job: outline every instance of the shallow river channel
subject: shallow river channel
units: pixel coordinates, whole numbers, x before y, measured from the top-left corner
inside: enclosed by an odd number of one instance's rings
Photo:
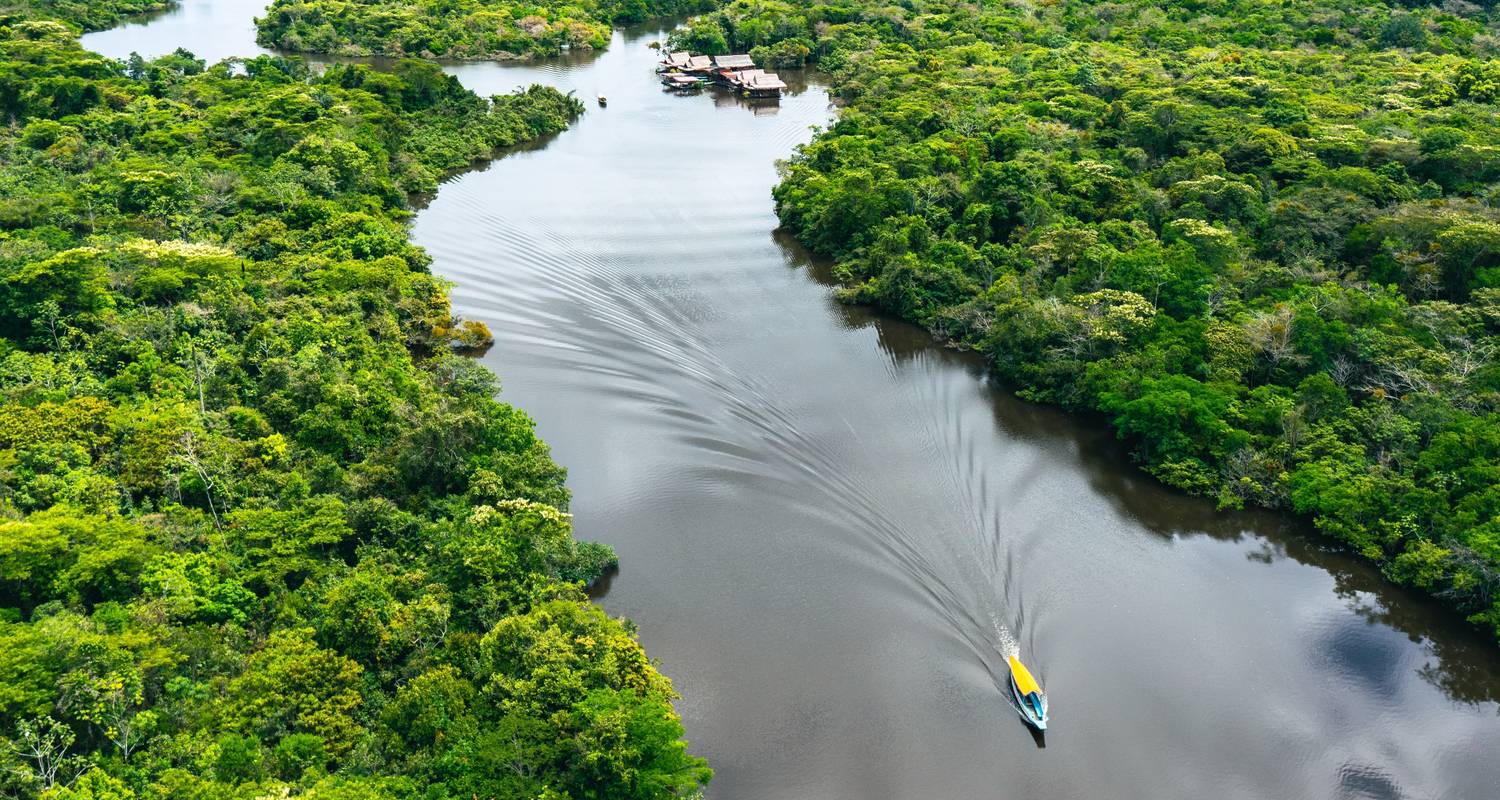
[[[825,89],[799,75],[779,105],[718,94],[665,95],[653,75],[658,26],[617,32],[607,52],[521,66],[458,64],[449,70],[482,95],[539,82],[578,92],[590,108],[568,132],[449,180],[414,221],[414,236],[454,286],[456,310],[490,325],[498,342],[483,360],[501,376],[505,399],[528,410],[570,474],[578,535],[612,544],[623,564],[599,598],[610,612],[636,620],[644,643],[684,696],[679,705],[693,749],[715,766],[712,800],[1138,799],[1500,798],[1500,649],[1416,594],[1389,587],[1375,571],[1272,515],[1216,513],[1211,504],[1164,489],[1135,469],[1104,428],[1020,401],[988,379],[976,359],[936,347],[920,330],[837,304],[823,270],[777,232],[770,195],[776,165],[833,115]],[[255,54],[252,21],[264,0],[186,0],[178,10],[83,38],[86,46],[113,56],[158,55],[182,46],[210,59]],[[1052,731],[1034,738],[1007,702],[1002,645],[1015,643],[1051,695]]]

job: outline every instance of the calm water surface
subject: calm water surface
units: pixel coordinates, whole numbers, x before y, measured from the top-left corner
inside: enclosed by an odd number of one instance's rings
[[[862,800],[944,798],[1500,798],[1500,659],[1495,648],[1417,596],[1385,586],[1376,572],[1261,514],[1222,514],[1143,478],[1099,427],[1018,401],[989,382],[976,360],[936,348],[916,329],[836,305],[820,270],[777,234],[769,196],[775,165],[832,115],[822,87],[802,84],[778,104],[754,104],[710,93],[682,98],[661,93],[651,73],[659,29],[617,33],[609,52],[527,66],[459,65],[450,70],[482,94],[542,81],[589,98],[589,113],[565,134],[448,181],[413,225],[437,272],[456,282],[456,308],[491,325],[499,342],[484,360],[503,377],[506,398],[530,410],[570,476],[579,535],[613,544],[623,563],[601,602],[639,622],[644,643],[676,682],[690,741],[718,770],[709,794],[718,800]],[[256,52],[250,22],[261,0],[189,1],[181,10],[84,39],[109,55],[158,54],[183,46],[213,57]],[[1001,643],[1013,637],[1052,695],[1053,732],[1033,738],[1005,701]]]

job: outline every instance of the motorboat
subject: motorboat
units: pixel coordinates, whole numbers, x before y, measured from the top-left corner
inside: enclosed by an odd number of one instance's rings
[[[597,101],[600,106],[606,106],[608,101],[605,95],[601,93],[597,97]]]
[[[1046,731],[1048,720],[1048,705],[1045,693],[1034,677],[1017,656],[1011,655],[1007,659],[1009,665],[1012,691],[1016,701],[1018,710],[1024,720],[1030,725],[1040,731]]]

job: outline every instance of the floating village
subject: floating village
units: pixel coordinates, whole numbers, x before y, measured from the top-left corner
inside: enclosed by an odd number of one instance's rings
[[[673,91],[685,93],[697,91],[707,84],[721,86],[746,97],[757,98],[779,98],[788,85],[776,74],[764,71],[756,66],[750,56],[745,54],[715,56],[693,55],[685,51],[668,53],[657,71],[664,86]]]

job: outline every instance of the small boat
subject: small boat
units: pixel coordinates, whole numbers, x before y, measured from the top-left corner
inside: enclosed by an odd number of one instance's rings
[[[1018,710],[1024,720],[1039,731],[1046,731],[1048,718],[1048,705],[1045,693],[1030,672],[1016,655],[1008,656],[1012,691],[1018,705]]]
[[[598,104],[602,107],[607,105],[607,97],[602,93],[597,96],[597,100]]]

